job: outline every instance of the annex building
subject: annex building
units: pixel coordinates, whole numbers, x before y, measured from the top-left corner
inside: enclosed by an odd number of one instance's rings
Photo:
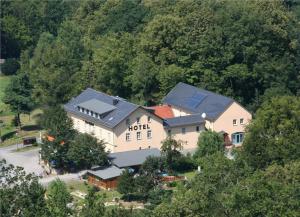
[[[197,141],[201,132],[208,129],[224,134],[224,143],[227,145],[241,145],[244,137],[245,126],[248,124],[252,117],[250,113],[233,99],[183,83],[178,83],[167,95],[162,101],[162,105],[151,107],[147,107],[141,106],[131,103],[124,99],[116,96],[110,96],[104,93],[88,88],[79,95],[68,102],[64,107],[70,117],[73,121],[75,129],[82,133],[87,133],[92,135],[106,143],[106,149],[112,153],[132,150],[147,149],[155,148],[160,149],[162,141],[169,135],[183,142],[185,151],[196,149],[197,145]]]

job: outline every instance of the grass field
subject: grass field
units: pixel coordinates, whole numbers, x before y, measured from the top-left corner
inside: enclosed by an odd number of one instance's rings
[[[1,76],[0,74],[0,116],[10,115],[12,114],[10,110],[9,111],[9,106],[3,103],[4,92],[6,88],[10,82],[11,78],[11,76]]]
[[[82,181],[67,181],[66,184],[70,192],[77,191],[77,190],[83,192],[81,193],[86,193],[88,192],[88,188],[93,186],[86,184]],[[104,202],[110,202],[114,199],[112,198],[121,198],[122,195],[118,192],[115,190],[109,190],[111,191],[105,190],[100,190],[96,193],[102,197]]]

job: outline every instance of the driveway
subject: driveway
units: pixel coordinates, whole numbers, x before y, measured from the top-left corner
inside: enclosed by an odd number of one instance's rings
[[[0,148],[0,159],[5,159],[8,164],[12,164],[15,166],[19,166],[23,167],[27,174],[28,173],[34,173],[38,175],[42,174],[43,170],[43,169],[39,163],[39,148],[34,149],[23,152],[12,152],[17,149],[18,146],[21,147],[22,145],[14,145],[12,146],[11,146]]]
[[[15,166],[19,166],[23,167],[27,174],[28,173],[33,173],[37,175],[38,176],[42,174],[43,174],[44,169],[42,167],[39,163],[39,148],[34,149],[22,152],[14,152],[14,150],[16,150],[18,146],[20,147],[23,145],[14,145],[12,146],[11,146],[0,148],[0,160],[5,159],[8,164],[12,164]],[[83,171],[79,173],[73,173],[61,175],[50,175],[46,177],[40,178],[40,183],[45,186],[49,184],[52,181],[58,178],[65,182],[74,180],[78,180],[80,179],[80,175],[84,173],[84,171]]]

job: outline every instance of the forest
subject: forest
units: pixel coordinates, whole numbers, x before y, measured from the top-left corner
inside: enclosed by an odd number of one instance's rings
[[[207,0],[203,1],[189,0],[179,1],[173,0],[151,1],[153,0],[65,1],[61,0],[45,1],[29,0],[25,1],[3,1],[1,7],[1,58],[8,59],[12,58],[18,61],[20,66],[18,72],[27,74],[31,84],[32,95],[37,103],[44,106],[64,103],[88,86],[112,95],[117,95],[139,104],[148,105],[159,103],[163,96],[179,81],[184,82],[232,97],[254,112],[265,98],[275,95],[298,95],[300,86],[299,68],[300,60],[299,37],[300,33],[299,18],[299,3],[295,1],[235,1],[225,0],[215,1]]]
[[[201,171],[190,181],[179,184],[171,194],[159,190],[155,182],[157,168],[161,166],[159,159],[153,159],[143,165],[145,171],[140,182],[134,183],[132,177],[125,173],[122,178],[125,187],[119,190],[125,194],[132,194],[132,186],[136,187],[140,194],[147,195],[147,202],[153,205],[143,210],[125,209],[118,207],[111,209],[104,206],[103,199],[90,189],[80,212],[73,211],[66,205],[72,200],[64,184],[58,180],[52,183],[47,192],[34,176],[0,161],[0,175],[11,182],[0,182],[0,212],[5,216],[113,216],[143,217],[148,216],[158,217],[242,216],[246,217],[259,216],[298,216],[300,204],[300,97],[300,2],[291,0],[249,0],[245,1],[227,0],[56,0],[48,1],[26,0],[22,1],[1,1],[1,58],[6,60],[1,66],[1,73],[12,78],[4,93],[3,100],[16,115],[16,125],[20,125],[20,114],[39,108],[44,111],[44,129],[66,142],[74,145],[74,149],[68,152],[68,158],[76,158],[83,153],[76,150],[84,142],[94,145],[98,142],[89,137],[74,137],[70,121],[59,106],[89,87],[112,95],[119,96],[138,104],[148,106],[159,104],[164,96],[180,81],[231,97],[252,112],[254,119],[247,129],[243,148],[234,152],[234,161],[226,158],[218,143],[212,148],[215,142],[208,136],[209,142],[198,140],[199,150],[195,155],[188,157],[194,165],[201,165]],[[204,143],[210,148],[202,149]]]

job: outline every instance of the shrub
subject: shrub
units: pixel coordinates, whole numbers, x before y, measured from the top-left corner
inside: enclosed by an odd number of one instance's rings
[[[6,59],[6,60],[1,66],[1,72],[5,75],[14,75],[20,67],[20,66],[19,62],[15,59],[11,58],[12,59]]]

